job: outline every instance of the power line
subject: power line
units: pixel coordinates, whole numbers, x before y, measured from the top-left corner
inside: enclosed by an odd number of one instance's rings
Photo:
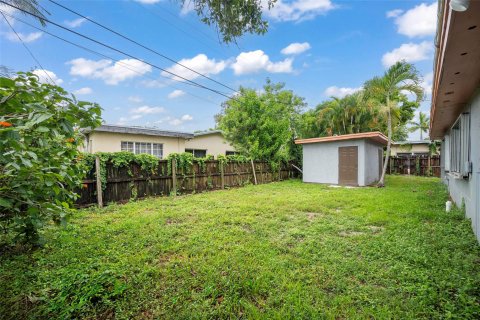
[[[199,72],[161,53],[156,50],[150,48],[129,37],[122,34],[102,24],[82,14],[59,3],[53,0],[48,0],[52,3],[80,17],[85,19],[102,28],[108,31],[113,33],[118,36],[145,49],[167,60],[188,70],[198,75],[216,83],[222,86],[235,92],[237,92],[236,90],[218,81]]]
[[[43,67],[39,61],[35,56],[31,50],[30,50],[26,44],[13,27],[11,23],[8,20],[3,12],[4,11],[0,11],[3,17],[11,29],[15,34],[24,47],[28,52],[33,59],[39,66],[41,69],[45,74],[51,81],[53,85],[56,85],[56,83],[50,76]]]
[[[63,26],[48,19],[39,16],[28,11],[13,5],[2,0],[0,2],[34,17],[38,19],[43,19],[44,21],[62,29],[77,35],[90,41],[131,58],[142,62],[154,68],[162,71],[173,76],[194,84],[206,90],[213,92],[222,96],[228,99],[232,99],[232,97],[219,91],[205,86],[181,76],[158,66],[151,63],[147,61],[144,61],[133,55],[116,48],[75,31]]]
[[[152,76],[147,75],[133,68],[128,64],[104,54],[89,48],[83,46],[49,32],[33,25],[17,17],[11,15],[0,10],[1,15],[6,15],[33,28],[51,36],[57,39],[79,48],[99,56],[108,59],[112,60],[118,63],[123,67],[139,74],[143,76],[146,76],[154,80],[158,80]],[[194,97],[216,105],[217,103],[207,99],[194,94],[186,90],[185,91],[186,93]],[[170,84],[166,84],[166,85],[175,89],[182,90],[177,87]],[[180,80],[172,79],[183,84],[187,84],[192,85],[192,84],[181,81]],[[169,79],[171,79],[168,76],[162,76]]]

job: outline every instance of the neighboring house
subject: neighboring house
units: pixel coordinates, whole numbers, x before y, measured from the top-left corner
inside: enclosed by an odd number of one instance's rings
[[[429,149],[430,141],[421,140],[419,141],[407,141],[393,142],[391,146],[391,156],[397,156],[401,157],[412,156],[429,156]]]
[[[471,221],[474,232],[480,242],[480,58],[480,1],[470,1],[468,10],[461,12],[452,11],[449,6],[451,2],[454,6],[458,1],[439,1],[438,24],[436,42],[437,46],[435,59],[431,111],[430,135],[431,139],[442,139],[442,177],[447,185],[452,199],[459,206],[465,205],[466,215]]]
[[[190,139],[185,142],[185,152],[189,152],[193,153],[195,157],[204,157],[207,155],[214,155],[215,157],[218,155],[231,155],[235,154],[235,148],[228,143],[220,130],[214,130],[205,132],[195,133],[193,138]]]
[[[160,129],[111,125],[103,125],[93,130],[85,130],[84,132],[86,137],[84,147],[84,151],[89,153],[102,152],[110,152],[129,151],[136,154],[145,153],[155,155],[161,159],[167,156],[171,153],[177,153],[184,152],[186,140],[195,137],[190,133],[160,130]]]
[[[369,132],[363,133],[296,140],[295,143],[303,145],[303,181],[307,182],[359,186],[363,186],[370,185],[378,181],[381,175],[383,160],[383,148],[387,143],[387,139],[381,132]]]

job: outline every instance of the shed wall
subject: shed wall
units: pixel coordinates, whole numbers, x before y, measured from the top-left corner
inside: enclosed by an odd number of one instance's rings
[[[359,186],[365,186],[365,170],[361,170],[365,167],[365,140],[350,140],[348,141],[339,141],[316,143],[303,144],[303,181],[306,182],[333,184],[338,184],[339,171],[338,170],[339,159],[338,154],[338,148],[348,146],[358,146],[358,182]]]
[[[380,177],[379,170],[379,158],[378,153],[380,149],[383,153],[383,146],[377,144],[370,141],[365,141],[365,185],[370,185],[375,183],[379,181]]]

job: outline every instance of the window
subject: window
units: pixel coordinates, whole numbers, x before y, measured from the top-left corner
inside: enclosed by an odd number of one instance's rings
[[[131,152],[136,154],[140,154],[144,153],[153,155],[161,159],[163,158],[163,144],[154,143],[138,142],[132,142],[122,141],[121,144],[121,151],[126,151]]]
[[[232,155],[236,155],[236,152],[234,151],[226,151],[226,156]]]
[[[205,158],[207,154],[207,150],[197,149],[185,149],[185,152],[191,153],[197,158]]]
[[[122,141],[121,144],[121,151],[125,151],[132,152],[133,154],[134,150],[134,143],[132,142],[126,142]]]
[[[457,173],[464,177],[468,176],[470,172],[470,113],[462,113],[453,126],[450,131],[449,144],[450,149],[449,152],[449,171],[452,172]]]
[[[163,144],[152,143],[152,155],[153,155],[161,159],[163,156]]]

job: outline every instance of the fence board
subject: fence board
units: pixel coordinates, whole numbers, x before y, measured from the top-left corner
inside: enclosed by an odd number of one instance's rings
[[[440,156],[433,156],[429,157],[423,156],[416,156],[414,155],[410,157],[390,157],[388,171],[386,171],[390,174],[399,174],[425,176],[431,176],[440,177],[441,173]]]
[[[133,199],[155,196],[169,196],[173,190],[173,176],[168,174],[168,160],[159,160],[158,168],[156,173],[146,172],[138,165],[133,163],[126,167],[115,167],[110,163],[106,164],[107,180],[102,193],[104,203],[121,202],[126,202]],[[177,169],[176,174],[176,180],[177,192],[184,193],[203,192],[222,189],[222,173],[220,162],[216,160],[204,161],[204,165],[194,160],[192,168],[187,173]],[[244,163],[230,161],[223,166],[223,184],[224,188],[238,187],[254,183],[253,170],[250,162]],[[269,163],[262,161],[255,161],[254,165],[257,178],[259,184],[288,179],[297,175],[295,170],[291,170],[291,164],[282,164],[280,168],[273,171]],[[81,189],[76,191],[79,196],[75,204],[80,207],[91,205],[97,203],[95,171],[93,167],[85,178]]]

